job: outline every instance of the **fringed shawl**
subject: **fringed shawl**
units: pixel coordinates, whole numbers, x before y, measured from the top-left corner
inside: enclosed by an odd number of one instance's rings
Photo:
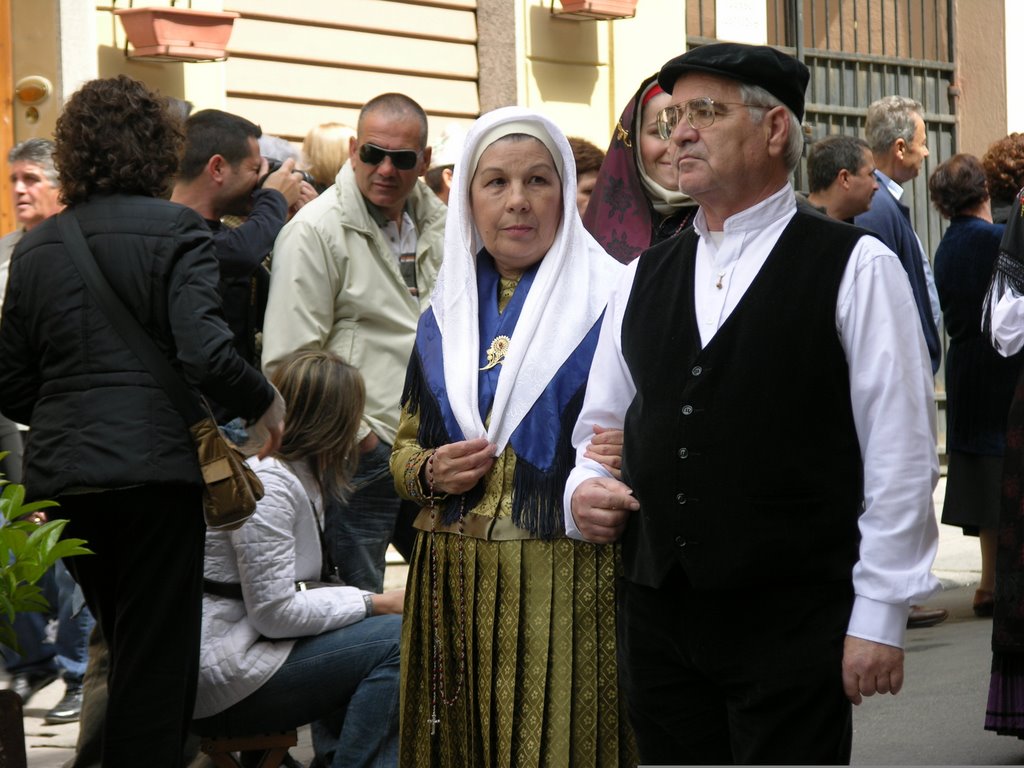
[[[509,443],[516,456],[512,495],[512,522],[540,538],[552,538],[564,534],[561,498],[565,482],[576,458],[571,439],[574,426],[582,405],[585,387],[600,328],[599,320],[554,376],[512,435]],[[419,420],[417,442],[426,449],[466,439],[452,411],[444,381],[441,336],[431,309],[421,317],[405,384],[402,406]],[[483,496],[483,482],[463,497],[450,497],[445,506],[444,523],[453,523],[461,512],[473,509]]]
[[[991,338],[992,310],[1010,287],[1016,295],[1024,295],[1024,208],[1021,203],[1024,199],[1024,189],[1015,199],[1003,236],[994,268],[988,294],[988,300],[984,305],[982,326],[985,335]]]

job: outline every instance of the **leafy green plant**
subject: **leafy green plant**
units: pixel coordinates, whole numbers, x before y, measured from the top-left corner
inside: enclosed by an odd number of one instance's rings
[[[59,558],[92,553],[84,545],[84,539],[60,539],[66,520],[59,519],[39,524],[25,518],[33,513],[59,505],[53,501],[38,501],[25,504],[25,486],[0,479],[3,489],[0,495],[0,645],[5,645],[17,650],[13,624],[16,613],[23,611],[45,612],[50,606],[36,583]]]

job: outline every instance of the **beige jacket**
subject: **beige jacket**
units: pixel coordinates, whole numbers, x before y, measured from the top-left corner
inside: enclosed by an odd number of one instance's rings
[[[393,445],[399,421],[401,395],[419,316],[427,307],[442,258],[446,208],[426,185],[418,181],[409,198],[408,207],[417,229],[417,281],[420,297],[411,296],[384,235],[368,211],[348,162],[337,175],[336,184],[306,206],[281,231],[274,246],[269,297],[264,323],[262,366],[268,372],[291,352],[302,349],[329,349],[360,369],[366,383],[366,404],[360,440],[371,430],[382,440]]]
[[[0,307],[1,309],[5,297],[10,268],[10,260],[15,247],[24,234],[24,230],[18,229],[0,238]]]

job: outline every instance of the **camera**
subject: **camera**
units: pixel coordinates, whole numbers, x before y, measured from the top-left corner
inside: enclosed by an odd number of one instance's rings
[[[274,158],[266,158],[268,165],[268,171],[257,182],[257,188],[262,188],[268,176],[278,170],[282,164],[281,160]],[[295,168],[293,172],[301,175],[302,180],[316,188],[316,181],[308,172]]]

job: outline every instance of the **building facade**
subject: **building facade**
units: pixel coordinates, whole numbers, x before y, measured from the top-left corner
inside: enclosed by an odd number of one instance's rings
[[[25,138],[51,135],[61,103],[85,80],[125,73],[195,107],[227,109],[260,123],[264,131],[298,143],[312,126],[333,120],[354,125],[360,105],[379,92],[401,91],[418,100],[428,112],[431,144],[451,122],[467,125],[480,113],[513,103],[545,111],[567,132],[606,146],[621,110],[641,80],[686,48],[720,39],[775,45],[803,60],[812,71],[804,130],[812,140],[834,132],[861,133],[868,103],[891,92],[916,98],[924,104],[931,155],[905,197],[928,253],[933,253],[945,225],[926,199],[927,178],[938,164],[960,150],[982,155],[990,143],[1012,131],[1024,131],[1024,91],[1009,86],[1024,63],[1024,49],[1013,44],[1024,34],[1024,3],[1019,0],[636,0],[635,16],[612,21],[571,20],[560,14],[563,0],[229,0],[193,0],[188,6],[201,10],[226,10],[238,13],[224,62],[141,61],[130,57],[121,23],[113,12],[119,8],[169,5],[172,0],[0,0],[0,152]],[[0,234],[15,228],[10,191],[0,193]],[[49,88],[15,88],[43,81]]]

